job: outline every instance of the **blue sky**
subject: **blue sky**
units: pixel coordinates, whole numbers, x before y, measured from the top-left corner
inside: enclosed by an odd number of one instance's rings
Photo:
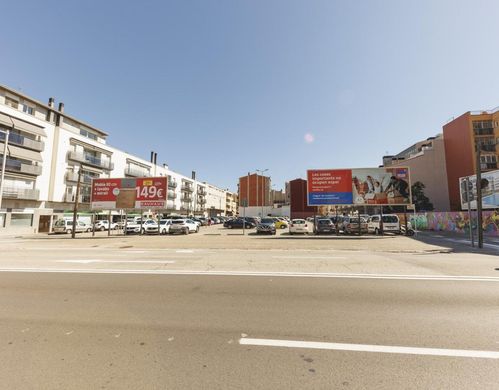
[[[236,189],[238,177],[256,169],[268,169],[277,189],[287,180],[304,176],[307,168],[378,167],[384,154],[397,152],[414,142],[436,134],[447,120],[469,110],[499,106],[498,50],[499,24],[499,2],[446,0],[392,1],[195,0],[122,2],[109,1],[38,1],[6,2],[2,7],[0,82],[43,101],[52,96],[65,103],[67,112],[110,133],[110,144],[147,159],[152,148],[158,152],[158,162],[167,162],[173,170],[186,174],[195,169],[199,178],[227,188]]]

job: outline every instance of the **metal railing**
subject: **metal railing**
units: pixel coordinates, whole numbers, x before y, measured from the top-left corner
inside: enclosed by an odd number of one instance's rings
[[[42,171],[42,167],[40,166],[35,165],[25,164],[18,160],[12,159],[11,159],[7,157],[6,162],[5,170],[11,172],[23,173],[25,174],[39,176],[37,175],[41,175]]]
[[[182,193],[181,200],[190,202],[191,200],[192,202],[192,196],[190,194],[186,193],[184,193],[183,195]]]
[[[126,167],[125,170],[125,175],[136,177],[148,177],[150,176],[150,172],[148,170],[144,169],[134,168],[130,167]]]
[[[193,188],[192,185],[182,184],[181,190],[187,192],[193,192]]]
[[[112,170],[114,168],[114,164],[110,161],[101,159],[91,155],[84,153],[77,152],[73,151],[68,151],[68,159],[80,162],[100,168],[108,170]]]
[[[201,197],[198,198],[198,203],[200,204],[204,204],[206,203],[206,199],[205,198],[201,196]]]
[[[9,144],[19,145],[29,149],[35,150],[40,152],[44,150],[44,142],[34,140],[18,134],[10,132],[9,137]],[[0,132],[0,142],[4,142],[6,136],[4,132]]]
[[[39,190],[35,189],[28,189],[12,187],[4,187],[3,192],[3,197],[6,198],[17,199],[38,200],[39,198]]]
[[[206,195],[206,189],[203,187],[198,187],[198,192],[197,190],[198,195],[204,195],[202,196]]]
[[[66,179],[67,181],[76,182],[78,181],[78,172],[68,171],[66,174]],[[93,177],[88,175],[84,175],[84,173],[81,177],[81,183],[87,184],[91,184],[92,179]]]
[[[168,180],[168,188],[175,189],[177,187],[178,183],[176,181],[172,180]]]

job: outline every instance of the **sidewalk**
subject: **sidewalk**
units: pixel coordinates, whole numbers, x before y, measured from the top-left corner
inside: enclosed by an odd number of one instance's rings
[[[477,236],[474,237],[474,247],[471,246],[470,237],[466,234],[443,231],[418,231],[415,239],[421,242],[433,245],[444,246],[455,252],[481,253],[499,255],[499,237],[484,236],[484,244],[482,249],[479,249],[477,245]]]

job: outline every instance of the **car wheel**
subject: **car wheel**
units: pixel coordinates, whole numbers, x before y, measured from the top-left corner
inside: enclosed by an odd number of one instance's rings
[[[187,235],[189,234],[189,229],[188,228],[184,230],[184,234]]]
[[[142,235],[146,234],[145,233],[145,229],[142,229],[141,232]]]
[[[105,227],[103,225],[101,228],[100,226],[100,231],[105,231]]]
[[[67,234],[71,234],[72,233],[72,229],[67,229],[66,232]]]
[[[379,229],[377,228],[375,228],[374,233],[375,235],[379,235]]]
[[[232,229],[234,227],[232,225],[228,225],[227,227],[228,229]]]
[[[86,232],[91,232],[92,230],[92,228],[87,228]]]
[[[196,228],[196,233],[200,232],[199,231],[199,227]]]

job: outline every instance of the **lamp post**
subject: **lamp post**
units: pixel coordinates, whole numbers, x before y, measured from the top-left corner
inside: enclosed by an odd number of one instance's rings
[[[270,169],[259,170],[261,169],[257,169],[255,170],[257,173],[257,184],[256,188],[257,194],[257,207],[258,205],[258,197],[259,193],[258,184],[258,173],[260,173],[263,178],[263,173],[264,173]],[[264,188],[262,204],[261,209],[261,217],[263,217],[263,204],[265,200],[265,196],[264,194],[265,190]]]
[[[10,131],[8,129],[6,130],[0,130],[2,132],[5,134],[4,147],[3,153],[2,168],[1,176],[0,189],[0,211],[2,208],[3,193],[4,185],[4,181],[6,164],[7,154],[7,150],[9,138]]]

